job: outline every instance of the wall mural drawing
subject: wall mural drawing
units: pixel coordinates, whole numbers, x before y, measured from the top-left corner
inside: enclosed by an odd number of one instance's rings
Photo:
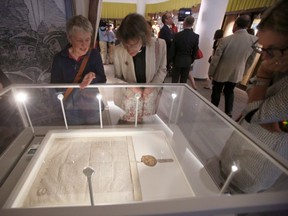
[[[71,6],[71,2],[66,0],[2,0],[0,6],[0,67],[4,72],[13,84],[33,84],[50,83],[50,72],[53,56],[68,44],[65,28],[67,13],[67,4]],[[58,118],[60,119],[59,111],[55,111],[55,101],[51,101],[52,95],[56,93],[48,89],[34,90],[33,92],[31,104],[29,111],[34,124],[46,124]]]

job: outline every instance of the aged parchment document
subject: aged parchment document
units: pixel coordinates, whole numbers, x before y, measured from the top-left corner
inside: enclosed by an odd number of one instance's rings
[[[43,161],[34,181],[23,202],[23,207],[76,205],[90,205],[89,191],[87,179],[83,173],[83,169],[88,166],[92,167],[95,172],[92,176],[92,185],[95,204],[100,203],[117,203],[142,200],[141,190],[140,185],[132,140],[132,137],[122,136],[118,137],[84,137],[58,138],[54,139],[44,161]]]

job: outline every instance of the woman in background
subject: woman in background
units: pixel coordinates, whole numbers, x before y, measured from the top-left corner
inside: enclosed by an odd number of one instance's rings
[[[212,47],[213,49],[212,54],[209,58],[208,61],[210,64],[213,57],[213,55],[214,55],[219,43],[220,39],[223,38],[224,32],[222,29],[219,29],[215,31],[213,39],[214,39],[213,45]],[[204,86],[205,89],[212,89],[212,81],[208,76],[207,82],[207,86]]]

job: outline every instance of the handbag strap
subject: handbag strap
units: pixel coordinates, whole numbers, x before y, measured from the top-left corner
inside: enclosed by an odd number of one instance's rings
[[[73,83],[78,83],[80,80],[85,68],[87,63],[90,56],[91,49],[90,48],[87,54],[84,58],[76,75],[73,81]],[[73,90],[73,88],[67,88],[65,92],[64,93],[64,99],[65,99],[70,95]]]

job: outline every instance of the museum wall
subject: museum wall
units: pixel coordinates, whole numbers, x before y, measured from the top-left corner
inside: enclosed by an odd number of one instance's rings
[[[170,0],[154,4],[146,4],[145,16],[148,17],[148,14],[154,13],[159,14],[157,13],[162,13],[166,11],[177,11],[181,8],[190,8],[199,4],[201,4],[201,0]],[[136,4],[134,3],[128,4],[130,3],[113,3],[104,1],[101,14],[101,18],[106,19],[121,19],[129,13],[136,12]],[[276,0],[252,0],[254,1],[248,0],[230,0],[227,6],[227,12],[246,10],[254,8],[268,7],[272,5]]]
[[[1,1],[0,8],[0,68],[7,76],[12,84],[35,84],[50,83],[50,69],[54,55],[67,45],[66,28],[66,21],[72,14],[72,1],[66,0],[40,0],[36,1],[18,0],[7,0]],[[38,113],[47,114],[47,119],[43,118],[35,122],[40,124],[51,120],[51,112],[53,112],[53,103],[49,99],[50,92],[43,90],[38,90],[33,97],[33,103],[37,105],[33,107],[31,114],[33,120],[37,119]]]
[[[8,76],[12,83],[49,83],[50,79],[50,67],[54,54],[60,51],[67,43],[65,27],[67,16],[72,14],[72,11],[67,14],[66,12],[67,8],[72,8],[69,5],[69,1],[49,0],[32,1],[20,0],[17,1],[9,0],[0,3],[0,14],[1,18],[0,23],[0,50],[0,58],[1,68]]]

